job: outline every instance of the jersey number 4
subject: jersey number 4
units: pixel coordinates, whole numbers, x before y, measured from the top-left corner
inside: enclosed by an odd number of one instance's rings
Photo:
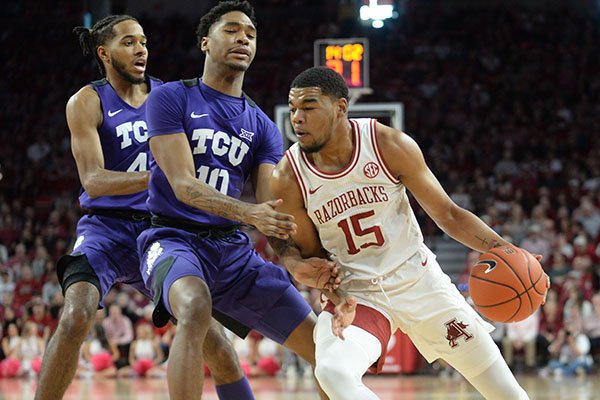
[[[148,170],[148,157],[147,153],[143,152],[140,152],[132,163],[127,170],[127,172],[143,172]]]
[[[366,228],[361,228],[360,220],[373,216],[376,213],[372,210],[370,211],[356,214],[346,219],[342,220],[337,224],[342,230],[345,236],[348,247],[348,252],[350,255],[354,255],[358,253],[363,249],[373,246],[381,246],[384,244],[385,240],[380,227],[378,226],[373,226]],[[361,238],[368,235],[375,235],[369,239],[373,239],[375,240],[366,241],[357,247],[355,238]]]

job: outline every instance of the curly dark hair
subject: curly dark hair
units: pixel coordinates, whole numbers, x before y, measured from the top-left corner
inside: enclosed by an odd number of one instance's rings
[[[349,97],[349,91],[346,83],[340,74],[326,67],[312,67],[302,72],[295,78],[291,84],[291,88],[319,87],[323,94],[330,96],[336,99],[344,98],[348,101]]]
[[[244,0],[230,0],[226,1],[222,1],[209,10],[204,16],[202,16],[196,30],[197,42],[198,49],[201,47],[202,38],[208,36],[209,31],[211,26],[221,18],[225,14],[234,11],[239,11],[247,15],[256,28],[257,27],[257,23],[254,9],[248,1]]]
[[[136,18],[128,15],[110,15],[98,21],[91,29],[81,26],[77,26],[72,31],[78,38],[80,46],[84,55],[93,54],[95,60],[102,75],[106,74],[104,66],[96,51],[98,47],[104,44],[109,40],[115,37],[114,26],[119,23],[124,21],[131,20],[138,22]]]

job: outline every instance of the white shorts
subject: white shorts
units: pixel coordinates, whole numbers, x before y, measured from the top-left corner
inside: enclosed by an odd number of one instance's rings
[[[441,269],[434,254],[424,244],[418,251],[394,272],[368,281],[356,281],[342,282],[340,288],[342,292],[356,297],[359,303],[373,308],[380,312],[390,320],[392,332],[399,328],[409,336],[422,355],[430,362],[440,358],[444,359],[466,377],[473,377],[484,371],[502,355],[488,333],[495,328],[490,324],[485,322],[467,302],[450,279]]]

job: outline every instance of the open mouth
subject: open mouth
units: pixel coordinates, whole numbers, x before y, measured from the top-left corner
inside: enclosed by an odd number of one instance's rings
[[[136,70],[143,73],[144,71],[145,73],[146,64],[146,60],[145,60],[142,59],[135,62],[134,61],[134,66]]]

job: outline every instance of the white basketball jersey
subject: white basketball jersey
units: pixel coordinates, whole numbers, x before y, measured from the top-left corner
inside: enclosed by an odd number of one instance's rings
[[[344,281],[358,279],[371,279],[378,276],[383,276],[396,269],[417,252],[423,241],[422,233],[409,203],[405,188],[386,166],[377,145],[376,119],[350,119],[355,143],[353,155],[348,166],[338,173],[328,173],[321,171],[310,162],[297,143],[287,150],[286,155],[292,167],[302,193],[308,214],[317,228],[323,247],[337,259],[343,266],[345,277]]]

